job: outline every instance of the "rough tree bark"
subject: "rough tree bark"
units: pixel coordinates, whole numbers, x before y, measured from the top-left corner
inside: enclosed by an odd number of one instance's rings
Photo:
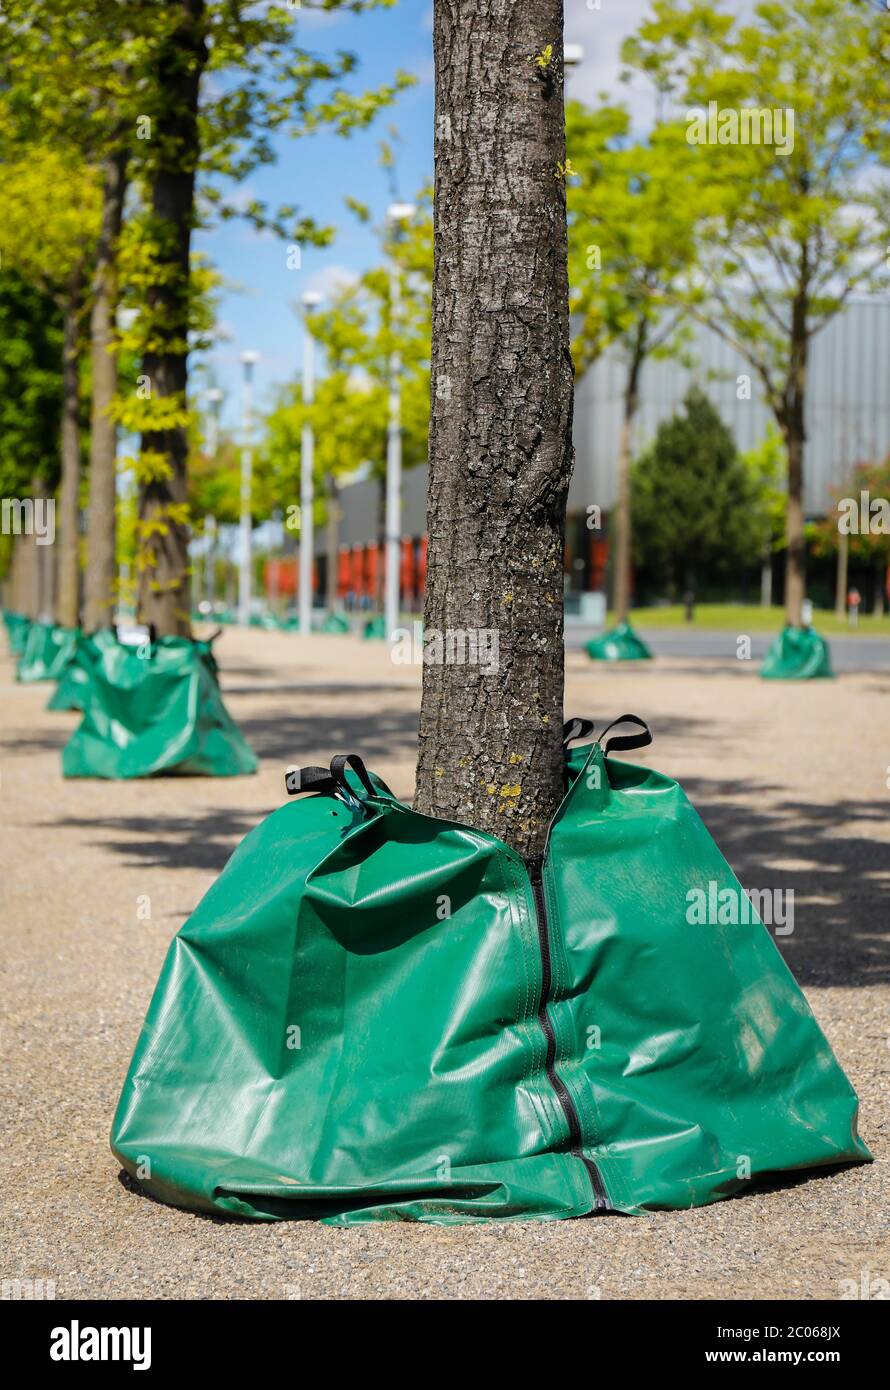
[[[426,657],[435,656],[435,634],[442,634],[445,660],[424,665],[416,807],[423,813],[464,822],[498,835],[526,857],[540,853],[563,790],[563,566],[566,495],[572,468],[571,436],[573,373],[569,348],[562,34],[563,0],[436,0],[434,11],[436,78],[435,248],[428,526],[429,540],[425,621]],[[488,630],[497,634],[497,661],[449,662],[448,633],[474,636],[485,654]],[[452,635],[450,656],[460,655],[461,638]]]
[[[164,100],[153,138],[158,150],[152,184],[152,210],[160,231],[159,274],[147,295],[148,312],[163,333],[164,345],[144,355],[143,370],[150,382],[153,402],[173,397],[185,404],[187,384],[189,269],[194,210],[196,166],[199,154],[198,109],[200,81],[207,59],[204,0],[171,0],[169,7],[177,19],[157,62],[156,81]],[[155,625],[159,636],[190,636],[189,526],[174,514],[187,503],[187,438],[185,424],[142,433],[142,453],[166,455],[171,476],[140,482],[138,509],[140,528],[152,558],[140,568],[138,605],[141,621]]]
[[[109,626],[113,619],[116,577],[115,551],[116,529],[115,499],[117,427],[109,412],[118,387],[118,363],[114,343],[117,290],[116,256],[125,199],[127,154],[121,150],[108,158],[104,172],[102,222],[93,285],[93,304],[91,314],[91,347],[92,393],[90,457],[90,483],[87,540],[88,561],[85,582],[84,626],[87,631]]]
[[[79,351],[82,272],[78,269],[71,277],[63,302],[62,413],[61,428],[61,474],[57,526],[58,561],[57,578],[56,621],[63,627],[74,628],[79,625],[80,609],[79,539],[79,493],[81,469],[79,417]]]

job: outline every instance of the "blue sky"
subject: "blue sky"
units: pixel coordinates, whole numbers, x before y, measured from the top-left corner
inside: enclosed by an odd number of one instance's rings
[[[198,236],[196,247],[209,255],[228,283],[220,302],[219,317],[224,336],[205,358],[226,395],[223,411],[224,426],[233,426],[240,408],[240,352],[247,347],[261,353],[255,376],[259,408],[270,403],[276,387],[298,375],[302,333],[293,306],[306,289],[328,290],[337,280],[358,274],[379,256],[373,231],[357,223],[343,206],[347,194],[370,205],[379,221],[390,198],[385,173],[378,166],[378,143],[391,125],[399,128],[398,171],[401,198],[409,199],[432,175],[433,80],[431,0],[400,0],[395,8],[359,16],[300,12],[300,44],[323,55],[345,49],[356,53],[360,68],[350,84],[357,90],[388,82],[399,68],[411,72],[418,80],[369,130],[344,140],[328,133],[297,141],[282,136],[276,140],[277,163],[255,172],[237,194],[245,201],[255,197],[274,203],[293,203],[320,222],[336,225],[339,233],[330,248],[304,248],[300,271],[286,268],[286,244],[270,235],[258,234],[238,219]],[[648,0],[598,0],[566,0],[566,40],[584,45],[584,61],[570,76],[568,93],[593,102],[601,91],[624,95],[640,125],[652,120],[652,95],[643,87],[622,90],[618,81],[618,50],[623,37],[632,32],[648,9]]]

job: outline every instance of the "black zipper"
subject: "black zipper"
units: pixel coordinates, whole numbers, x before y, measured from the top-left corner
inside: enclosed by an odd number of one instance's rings
[[[570,1138],[570,1152],[582,1161],[589,1176],[595,1199],[594,1211],[606,1211],[612,1209],[598,1166],[583,1153],[581,1127],[576,1107],[569,1090],[555,1068],[556,1038],[547,1008],[552,986],[552,965],[545,890],[543,880],[543,856],[525,860],[535,907],[542,972],[541,996],[538,1020],[546,1039],[545,1071],[559,1101],[567,1122]]]

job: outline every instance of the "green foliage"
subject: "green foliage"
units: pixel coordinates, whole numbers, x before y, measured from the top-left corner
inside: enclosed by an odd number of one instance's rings
[[[408,468],[427,459],[432,254],[432,205],[428,190],[419,197],[417,214],[397,243],[386,233],[382,247],[399,265],[399,308],[393,316],[390,264],[382,263],[369,269],[354,285],[345,286],[335,294],[329,310],[308,315],[307,323],[326,356],[327,370],[317,386],[314,404],[306,406],[299,386],[286,389],[267,420],[265,438],[257,468],[256,508],[266,516],[276,505],[285,508],[298,500],[302,424],[311,421],[315,430],[314,470],[319,483],[329,475],[341,480],[365,465],[380,479],[385,475],[390,356],[397,347],[402,360],[403,465]]]
[[[677,281],[695,265],[697,208],[682,166],[677,163],[676,145],[682,136],[677,125],[658,124],[646,142],[631,140],[629,115],[621,105],[604,105],[592,110],[570,101],[566,111],[567,149],[579,180],[568,182],[570,303],[575,333],[572,350],[576,373],[580,378],[610,343],[620,340],[631,353],[662,355],[682,347],[682,314],[676,300]]]
[[[634,540],[638,560],[670,576],[676,585],[690,583],[693,574],[725,572],[759,555],[763,536],[769,525],[767,503],[762,490],[758,490],[753,470],[740,459],[730,432],[704,393],[694,387],[686,396],[682,410],[660,425],[652,445],[638,458],[632,473]]]
[[[58,479],[58,452],[61,403],[61,367],[62,331],[59,311],[52,297],[30,284],[14,271],[6,268],[0,276],[0,495],[7,497],[29,496],[32,479],[40,473],[50,491],[54,490]]]
[[[759,444],[741,454],[741,460],[748,472],[755,495],[761,500],[764,525],[762,551],[779,551],[784,547],[787,498],[784,483],[787,471],[787,452],[780,433],[773,427]]]
[[[806,385],[801,365],[801,346],[841,309],[851,292],[885,289],[890,283],[886,258],[890,187],[885,174],[890,148],[886,101],[886,73],[890,39],[887,17],[862,6],[830,0],[800,0],[792,7],[775,3],[758,3],[752,19],[735,19],[718,0],[658,0],[636,37],[625,44],[624,60],[651,77],[665,100],[698,110],[715,101],[718,110],[750,107],[794,113],[794,143],[693,143],[679,130],[674,145],[674,162],[695,191],[691,199],[700,218],[701,265],[686,278],[685,297],[694,312],[746,356],[756,370],[768,400],[783,427],[800,407]]]

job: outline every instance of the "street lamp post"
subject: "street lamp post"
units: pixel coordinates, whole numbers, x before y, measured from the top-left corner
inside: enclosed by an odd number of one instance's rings
[[[240,485],[240,542],[238,604],[240,624],[249,624],[251,603],[252,535],[251,496],[252,490],[253,369],[260,354],[249,349],[240,353],[243,370],[241,470]]]
[[[392,253],[390,259],[390,319],[392,343],[389,365],[389,403],[387,440],[384,613],[386,636],[391,642],[398,625],[400,606],[402,429],[401,416],[402,397],[401,382],[402,364],[398,338],[398,317],[400,309],[400,268],[396,251],[404,225],[410,221],[416,210],[413,204],[395,203],[388,208],[388,223],[392,233]]]
[[[299,605],[299,630],[301,635],[308,636],[311,632],[312,602],[312,579],[314,552],[314,429],[308,418],[302,427],[301,440],[300,496]],[[313,336],[304,320],[302,391],[304,406],[311,406],[314,400],[315,380],[315,344]],[[302,296],[303,311],[310,312],[321,304],[321,294],[308,290]]]

